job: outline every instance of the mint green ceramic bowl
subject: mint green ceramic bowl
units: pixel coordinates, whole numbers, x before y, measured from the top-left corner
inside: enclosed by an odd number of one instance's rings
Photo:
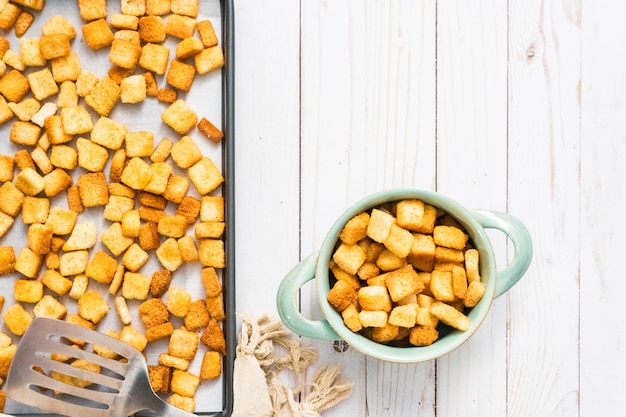
[[[487,210],[468,210],[449,198],[434,192],[415,189],[393,189],[371,195],[354,204],[337,219],[324,240],[318,253],[311,255],[293,268],[284,278],[279,287],[276,301],[279,315],[285,326],[295,333],[308,338],[335,340],[344,340],[355,349],[367,355],[381,360],[399,363],[415,363],[427,361],[440,357],[459,347],[473,335],[489,312],[493,300],[511,288],[525,273],[531,261],[533,249],[530,235],[526,227],[516,218],[505,213]],[[382,204],[405,199],[420,199],[443,210],[454,217],[464,228],[479,251],[481,276],[486,289],[481,301],[467,313],[471,321],[470,329],[464,332],[453,330],[443,335],[432,345],[424,347],[395,347],[378,343],[350,330],[344,325],[341,315],[327,302],[326,297],[330,288],[329,265],[338,237],[346,222],[355,215]],[[297,298],[299,289],[311,279],[315,279],[319,302],[326,320],[313,320],[306,318],[299,312]],[[486,232],[487,228],[497,229],[505,233],[515,247],[513,259],[504,269],[497,271],[492,247]]]

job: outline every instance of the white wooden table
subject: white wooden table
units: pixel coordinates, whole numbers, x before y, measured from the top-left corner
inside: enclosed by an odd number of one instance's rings
[[[626,288],[624,269],[626,223],[620,217],[626,205],[626,48],[625,3],[615,0],[406,1],[317,0],[235,0],[236,35],[237,311],[276,316],[275,293],[281,279],[299,260],[316,251],[333,221],[344,209],[369,193],[392,187],[412,187],[440,191],[470,208],[488,208],[513,213],[529,227],[534,241],[534,259],[525,277],[510,291],[496,300],[487,320],[472,340],[450,355],[423,365],[386,364],[351,350],[338,354],[329,342],[302,339],[304,344],[319,348],[319,365],[341,363],[346,377],[355,383],[352,397],[323,413],[327,416],[582,416],[621,415],[626,407],[626,332],[622,305]],[[312,284],[302,290],[302,311],[313,318],[321,318]],[[505,239],[494,232],[493,241],[501,267],[512,254]]]

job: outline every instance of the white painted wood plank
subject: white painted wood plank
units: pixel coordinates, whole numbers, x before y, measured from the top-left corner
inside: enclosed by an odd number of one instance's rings
[[[581,11],[579,1],[551,2],[514,0],[510,4],[510,21],[509,167],[509,210],[527,224],[533,236],[535,252],[533,262],[527,274],[509,294],[509,369],[507,389],[508,415],[512,417],[535,415],[567,416],[578,415],[579,387],[578,359],[580,226],[579,197],[580,110],[579,97],[581,56],[580,51],[580,34]]]
[[[623,160],[626,153],[626,120],[624,116],[626,101],[626,55],[619,46],[626,42],[626,28],[623,22],[626,5],[618,1],[583,2],[582,53],[583,58],[581,100],[581,204],[580,333],[580,415],[585,416],[621,413],[626,407],[626,344],[626,327],[623,323],[623,295],[626,291],[623,269],[624,237],[626,233],[626,226],[622,218],[623,208],[626,204],[624,189],[626,170]]]
[[[346,208],[367,194],[386,187],[415,186],[430,187],[434,182],[434,5],[407,1],[394,3],[333,1],[329,2],[302,2],[302,255],[315,251],[333,221]],[[362,354],[350,350],[342,354],[335,353],[328,342],[316,343],[325,360],[343,363],[347,376],[356,383],[353,397],[328,411],[325,415],[420,415],[425,416],[434,415],[434,379],[433,364],[399,366],[364,358]],[[314,316],[317,302],[314,293],[303,292],[303,310]]]
[[[275,294],[283,275],[299,260],[299,202],[298,198],[299,182],[299,4],[289,0],[255,1],[239,0],[235,2],[236,102],[235,108],[236,136],[236,255],[237,311],[254,315],[269,314],[277,317],[275,302]]]
[[[453,2],[438,2],[437,53],[437,190],[469,208],[479,208],[506,211],[507,185],[506,111],[507,95],[507,4],[499,1],[484,1],[477,3]],[[490,313],[477,333],[462,347],[437,361],[437,413],[446,416],[506,415],[506,299],[502,297],[494,302]],[[499,268],[503,268],[505,263],[505,240],[502,234],[490,233]]]

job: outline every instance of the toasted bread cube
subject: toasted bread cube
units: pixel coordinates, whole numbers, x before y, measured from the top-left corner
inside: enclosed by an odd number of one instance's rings
[[[465,315],[454,307],[443,302],[439,301],[436,301],[431,305],[430,310],[431,314],[435,315],[441,322],[458,330],[465,331],[469,330],[470,326],[470,319]]]
[[[17,175],[15,179],[15,185],[24,195],[29,196],[35,196],[43,190],[45,186],[45,182],[41,176],[32,168],[26,168]]]
[[[127,132],[127,128],[126,126],[107,117],[100,117],[95,124],[91,133],[91,140],[95,143],[110,149],[115,150],[120,149],[125,139]]]
[[[177,206],[175,214],[183,216],[185,218],[188,225],[195,223],[200,213],[201,209],[201,201],[192,196],[185,196],[178,206]]]
[[[82,213],[84,211],[84,207],[80,198],[80,193],[77,185],[67,186],[66,196],[68,207],[70,210],[78,214]],[[54,173],[58,171],[62,169],[58,169],[52,172]],[[71,181],[71,177],[68,176],[70,181]]]
[[[390,324],[395,325],[400,327],[411,328],[415,326],[416,322],[416,318],[417,314],[416,305],[403,305],[394,307],[389,316],[388,320]]]
[[[75,169],[78,163],[78,154],[76,150],[72,147],[67,145],[53,145],[51,149],[50,157],[50,161],[55,167],[67,170],[71,170]]]
[[[148,43],[143,46],[138,63],[143,68],[156,74],[162,75],[165,74],[169,60],[170,49],[166,46],[152,43]]]
[[[74,107],[66,107],[61,109],[61,118],[64,130],[66,134],[73,135],[88,133],[92,131],[94,126],[89,112],[83,106],[78,106]]]
[[[5,182],[0,188],[0,211],[12,217],[16,217],[19,213],[22,208],[22,206],[24,199],[24,193],[18,189],[14,183],[10,182]]]
[[[60,90],[57,99],[57,107],[60,108],[69,107],[73,107],[78,105],[78,91],[77,84],[72,81],[63,81],[60,86]],[[38,124],[34,117],[32,121]],[[44,122],[45,124],[45,117]]]
[[[8,182],[13,180],[14,172],[15,161],[14,161],[13,157],[6,155],[0,155],[0,182]]]
[[[200,383],[200,378],[196,375],[178,369],[174,369],[172,375],[171,384],[171,388],[172,392],[186,398],[193,398]]]
[[[148,157],[152,154],[154,145],[154,134],[149,131],[138,131],[136,132],[127,132],[125,136],[126,148],[127,157]]]
[[[33,308],[33,312],[35,317],[46,317],[55,319],[59,320],[64,318],[67,313],[67,307],[51,295],[44,295],[41,299]]]
[[[205,157],[189,168],[187,171],[191,181],[202,196],[208,194],[224,182],[224,179],[220,171],[210,157]]]
[[[182,358],[177,357],[167,353],[161,353],[159,356],[158,361],[160,365],[165,366],[172,369],[185,370],[189,369],[190,361]],[[148,329],[150,330],[159,326],[155,326]],[[170,337],[173,332],[173,326],[170,335]]]
[[[386,343],[391,341],[396,340],[399,334],[399,327],[388,322],[383,326],[373,328],[371,334],[372,340],[381,343]]]
[[[13,3],[29,8],[34,10],[41,11],[43,8],[45,4],[45,0],[13,0]]]
[[[78,4],[79,12],[81,19],[88,22],[91,21],[105,18],[107,15],[107,7],[106,0],[78,0]]]
[[[17,144],[29,146],[35,146],[39,140],[41,129],[38,125],[28,121],[17,121],[12,125],[9,137],[10,141]]]
[[[35,253],[39,255],[43,255],[49,252],[50,250],[51,241],[53,236],[53,230],[51,226],[39,223],[34,223],[29,226],[27,234],[28,247]]]
[[[218,44],[217,36],[212,23],[210,20],[203,20],[198,22],[196,26],[200,35],[201,40],[204,47],[209,48],[214,46]]]
[[[159,220],[158,225],[158,233],[165,236],[174,238],[178,239],[184,236],[187,226],[187,222],[184,216],[178,215],[167,215]]]
[[[0,246],[0,276],[1,276],[13,273],[15,270],[16,259],[14,249],[12,246]]]
[[[146,15],[161,15],[159,16],[170,14],[171,10],[170,0],[146,0]]]
[[[119,264],[115,273],[113,279],[110,284],[108,290],[109,294],[114,295],[119,291],[122,286],[124,278],[125,272],[125,268],[123,264]]]
[[[169,238],[156,249],[156,255],[162,266],[170,271],[175,271],[182,265],[183,261],[182,254],[180,253],[180,249],[177,242],[175,238]]]
[[[212,351],[208,351],[204,353],[200,369],[200,376],[199,374],[201,380],[211,380],[217,378],[221,375],[222,366],[221,357],[219,352]]]
[[[28,119],[40,127],[45,127],[45,120],[49,117],[55,115],[57,110],[57,105],[52,102],[48,102],[41,106],[34,106],[34,102],[32,109],[38,108],[34,114]],[[46,134],[41,137],[38,143],[41,148],[47,151],[50,145],[50,141]],[[46,142],[44,147],[43,140],[47,141]]]
[[[394,270],[403,267],[407,263],[405,258],[400,258],[388,249],[386,249],[381,252],[376,260],[376,265],[380,270],[385,272]]]
[[[197,38],[192,37],[183,40],[178,43],[176,47],[175,52],[176,59],[182,61],[186,59],[190,58],[196,55],[201,52],[204,48],[201,40]]]
[[[63,245],[62,249],[66,252],[70,251],[90,249],[95,245],[97,238],[97,229],[95,223],[91,221],[86,221],[81,223],[76,224],[70,236]]]
[[[359,319],[359,312],[354,304],[351,304],[341,312],[344,324],[353,332],[357,332],[361,331],[363,327]]]
[[[187,193],[189,186],[189,181],[185,177],[175,174],[170,175],[166,189],[163,195],[167,200],[176,203],[180,203]]]
[[[14,31],[17,38],[21,38],[28,30],[34,21],[34,17],[30,12],[22,11],[19,15],[15,22],[14,27]]]
[[[102,320],[109,310],[109,307],[106,301],[98,291],[94,290],[87,290],[78,301],[78,313],[80,317],[91,322],[91,323],[96,324]]]
[[[197,248],[194,240],[192,236],[184,236],[178,240],[179,251],[184,262],[191,262],[195,261],[199,259],[198,249]]]
[[[76,141],[76,147],[78,151],[78,165],[88,171],[93,172],[102,172],[108,160],[108,152],[106,148],[90,140],[82,138],[78,138]]]
[[[168,201],[163,197],[159,195],[154,194],[150,192],[141,192],[138,196],[138,201],[141,205],[159,210],[163,210],[166,208]]]
[[[172,275],[170,271],[166,269],[156,270],[153,274],[150,287],[150,292],[153,297],[161,297],[166,292],[169,287],[172,277]]]
[[[464,267],[454,266],[452,270],[452,282],[453,290],[455,297],[461,299],[465,299],[467,295],[468,289],[468,283]]]
[[[108,229],[101,234],[100,238],[102,242],[109,250],[113,255],[117,257],[127,249],[133,243],[133,239],[126,237],[122,234],[122,230],[120,222],[113,222]]]
[[[390,233],[391,227],[397,220],[389,213],[385,211],[376,208],[371,211],[370,219],[367,230],[367,236],[376,242],[383,243],[386,239]]]
[[[169,367],[161,365],[148,365],[148,372],[151,388],[157,393],[168,393],[170,390],[171,370]]]
[[[110,22],[111,27],[120,30],[130,30],[137,31],[139,22],[139,17],[135,16],[128,15],[120,13],[112,13],[110,16]]]
[[[439,338],[439,333],[435,327],[429,326],[419,325],[411,329],[409,340],[410,343],[415,346],[428,346],[435,342]]]
[[[4,54],[2,57],[2,65],[0,65],[0,73],[4,75],[7,73],[7,65],[18,71],[25,71],[26,67],[22,61],[21,56],[19,53],[9,49]]]
[[[168,349],[168,353],[172,356],[190,361],[193,360],[197,351],[198,347],[199,338],[197,333],[193,331],[190,331],[183,327],[175,329],[170,338]],[[168,299],[168,310],[169,308],[169,296]],[[179,317],[185,316],[183,315]]]
[[[136,194],[134,190],[127,186],[123,184],[116,182],[110,182],[108,186],[110,196],[116,196],[123,197],[131,199],[134,199]]]
[[[180,140],[173,144],[170,155],[173,161],[182,169],[187,169],[192,166],[203,158],[203,156],[198,146],[190,136],[183,136]]]
[[[185,63],[176,59],[171,62],[166,75],[166,82],[174,88],[181,91],[189,92],[195,76],[196,70],[194,66]]]
[[[341,243],[332,256],[333,261],[343,270],[348,273],[354,275],[365,261],[366,256],[364,250],[357,244],[349,245]]]
[[[85,273],[86,277],[93,279],[98,282],[104,284],[110,284],[117,270],[118,266],[117,260],[101,250],[98,250],[88,264]]]
[[[185,101],[179,99],[166,108],[166,109],[161,115],[161,120],[181,135],[187,134],[196,124],[198,120],[198,116],[189,106]]]
[[[464,263],[464,254],[462,250],[450,249],[445,247],[437,246],[435,250],[435,263]]]
[[[80,74],[76,81],[76,91],[79,97],[86,97],[93,89],[98,84],[99,80],[98,76],[89,70],[83,69]]]
[[[101,18],[92,21],[82,26],[82,31],[85,42],[91,49],[98,50],[112,45],[114,39],[114,35],[105,18]]]
[[[36,169],[36,166],[29,152],[25,148],[20,150],[16,151],[13,158],[16,166],[20,170],[24,170],[25,168],[29,168]]]
[[[433,206],[428,204],[424,204],[424,214],[422,220],[419,224],[414,226],[411,230],[419,233],[428,234],[432,234],[434,230],[435,223],[437,216],[437,209]]]
[[[49,199],[35,197],[25,196],[22,205],[22,209],[21,218],[23,223],[26,224],[42,223],[47,222],[50,208],[50,203]],[[3,219],[5,215],[11,220],[11,224],[9,226],[13,224],[13,218],[3,213],[0,219]],[[6,221],[2,221],[0,224],[6,223]]]
[[[439,319],[435,316],[430,313],[429,307],[422,307],[420,303],[420,307],[416,308],[416,324],[424,326],[438,327],[437,326],[439,323]]]
[[[206,304],[204,300],[196,300],[191,303],[189,309],[187,313],[184,317],[184,324],[185,328],[191,331],[196,331],[200,329],[209,325],[209,313],[206,307]]]
[[[388,291],[384,286],[366,286],[359,289],[357,293],[359,304],[362,310],[373,311],[381,311],[390,312],[392,308],[392,301]]]
[[[55,58],[50,61],[54,81],[61,83],[67,81],[76,81],[81,73],[80,61],[78,55],[75,51],[71,51],[67,56]]]
[[[144,350],[147,345],[147,338],[138,330],[131,325],[125,325],[120,333],[120,340],[128,344],[141,352]]]
[[[135,16],[141,16],[145,14],[146,10],[145,0],[121,0],[121,11],[123,14]]]
[[[144,16],[139,18],[138,26],[138,30],[141,41],[145,43],[160,43],[164,42],[166,37],[165,28],[165,24],[163,20],[160,16],[152,15]]]
[[[330,290],[327,295],[327,300],[336,310],[340,312],[346,309],[350,305],[357,299],[357,293],[354,287],[347,282],[342,280],[338,280],[333,286]]]
[[[419,293],[423,290],[424,285],[411,265],[407,265],[399,269],[389,272],[385,274],[385,283],[391,297],[392,301],[396,302],[410,295]]]
[[[114,65],[121,68],[130,69],[134,69],[138,64],[142,49],[140,45],[132,41],[125,39],[114,38],[112,42],[109,54],[109,61]]]
[[[201,264],[206,267],[225,268],[225,256],[224,243],[222,240],[214,239],[202,239],[199,243],[199,259]]]
[[[149,165],[139,157],[133,157],[128,163],[126,167],[124,168],[121,179],[122,183],[123,183],[136,190],[143,190],[149,183],[152,176],[152,172]]]
[[[146,78],[142,75],[133,75],[123,79],[120,86],[121,88],[120,97],[121,103],[138,103],[144,101],[146,97]]]
[[[11,102],[7,104],[10,109],[17,118],[21,121],[26,122],[31,121],[33,115],[41,108],[41,104],[37,99],[31,98],[27,98],[17,103]],[[36,123],[39,127],[43,127]]]
[[[85,272],[88,262],[88,250],[76,250],[78,251],[67,252],[63,254],[60,258],[60,262],[59,271],[63,276],[70,276],[80,274]]]
[[[44,59],[49,60],[60,57],[67,56],[71,52],[70,39],[71,41],[70,35],[59,33],[57,34],[53,34],[41,35],[39,43],[40,51],[41,55]]]
[[[435,261],[435,249],[436,247],[432,236],[423,234],[415,233],[413,236],[413,242],[410,253],[407,260],[416,268],[422,271],[430,272],[433,269]]]
[[[206,296],[210,297],[219,296],[222,292],[222,287],[215,269],[211,267],[207,267],[202,269],[201,273],[201,277],[204,287],[206,291]]]
[[[44,121],[44,127],[46,131],[47,137],[51,145],[57,145],[69,142],[72,140],[72,135],[68,134],[64,131],[62,120],[60,115],[54,115],[47,117]]]
[[[31,73],[27,77],[31,91],[37,100],[41,101],[53,95],[58,93],[59,89],[49,68],[43,68],[45,69]]]
[[[195,17],[198,15],[198,0],[171,0],[171,9],[172,13],[174,13],[186,16]]]
[[[384,242],[385,247],[400,258],[404,258],[409,255],[413,244],[413,236],[411,232],[394,224],[390,226],[389,232]]]
[[[463,301],[465,307],[474,307],[482,298],[484,294],[485,288],[484,284],[480,281],[471,281],[468,286],[466,296]]]
[[[213,143],[217,144],[224,138],[224,134],[219,128],[214,125],[207,119],[203,117],[200,121],[197,126],[198,130],[209,139]]]
[[[42,35],[63,34],[67,36],[71,39],[74,39],[76,35],[76,30],[70,21],[64,16],[60,14],[56,14],[48,19],[44,24],[41,29]]]
[[[139,231],[139,244],[142,249],[146,251],[157,249],[160,247],[160,240],[157,228],[157,223],[150,221],[141,225]]]
[[[122,286],[122,296],[127,299],[145,300],[148,296],[150,285],[150,278],[141,273],[128,271],[124,273],[124,278]]]
[[[168,311],[175,316],[183,318],[188,312],[190,308],[192,299],[190,294],[184,289],[180,287],[176,286],[170,285],[167,295],[167,299],[166,303]],[[194,358],[191,356],[190,360]],[[184,358],[184,356],[179,356]]]
[[[122,261],[123,264],[128,271],[135,272],[139,270],[149,259],[148,253],[143,250],[138,244],[134,243],[126,250],[123,256]]]
[[[452,272],[435,270],[431,274],[430,289],[435,298],[440,301],[451,302],[455,300],[455,296],[453,291],[452,280]]]
[[[437,246],[442,246],[448,248],[460,250],[464,249],[466,243],[469,237],[460,229],[452,226],[439,225],[434,228],[433,235],[434,241]]]
[[[202,51],[194,56],[194,64],[197,74],[203,75],[215,70],[224,66],[225,60],[222,47],[218,45],[211,47],[207,48]]]
[[[44,290],[42,282],[38,280],[34,280],[30,279],[26,280],[20,279],[14,280],[14,297],[16,301],[27,303],[35,303],[39,302],[42,298],[44,294]]]
[[[368,311],[364,310],[359,312],[359,319],[362,327],[384,327],[387,323],[388,313],[384,311]]]
[[[108,187],[106,181],[106,176],[101,172],[94,172],[80,175],[77,180],[81,201],[84,207],[90,207],[103,206],[107,204],[109,200]]]
[[[173,147],[173,142],[164,136],[154,149],[152,154],[151,154],[150,158],[153,163],[160,162],[165,162],[170,155],[171,150]]]
[[[176,37],[180,39],[184,39],[192,37],[194,34],[196,26],[196,19],[192,17],[175,14],[170,14],[167,19],[165,27],[166,34]]]
[[[3,315],[4,324],[14,335],[19,336],[23,335],[26,331],[33,319],[30,313],[24,309],[21,304],[17,303],[9,308]],[[1,352],[5,353],[7,350],[2,350]],[[18,345],[12,345],[16,348]]]
[[[140,318],[145,327],[149,328],[160,325],[167,322],[169,319],[169,313],[165,304],[160,298],[150,298],[139,305],[138,309]]]
[[[408,230],[415,230],[420,227],[423,220],[424,212],[424,203],[422,200],[412,199],[408,199],[397,202],[396,209],[397,223],[399,226]]]
[[[202,222],[195,225],[194,231],[196,239],[200,240],[203,239],[217,239],[223,236],[225,228],[225,222]]]
[[[42,66],[46,64],[46,60],[42,56],[39,47],[39,38],[24,37],[20,39],[20,57],[23,64],[28,67],[35,66]]]
[[[44,220],[46,225],[51,226],[53,230],[55,235],[67,235],[71,233],[76,223],[77,219],[77,213],[70,210],[63,209],[58,207],[52,207],[46,220]],[[43,200],[49,201],[45,199]]]
[[[108,116],[110,112],[116,104],[122,88],[109,77],[106,76],[101,78],[96,85],[85,98],[85,103],[97,112],[101,116]]]
[[[176,393],[172,393],[168,400],[169,404],[177,408],[187,412],[192,413],[195,411],[196,405],[195,399],[192,397],[186,397]]]
[[[224,304],[223,296],[222,294],[212,297],[206,296],[205,302],[211,318],[220,321],[224,320],[226,317],[224,309]]]
[[[226,354],[226,344],[224,334],[221,326],[217,318],[212,317],[209,321],[206,328],[202,333],[200,339],[202,343],[203,343],[212,350],[220,353],[224,355]]]
[[[141,224],[138,210],[131,210],[124,211],[120,219],[122,230],[122,234],[127,237],[132,238],[138,237],[140,232]]]
[[[22,10],[20,7],[13,3],[9,3],[5,1],[4,6],[0,11],[0,29],[7,31],[13,28],[14,25]]]
[[[163,103],[171,104],[175,102],[177,100],[178,96],[177,91],[173,89],[167,88],[158,88],[156,96],[158,101],[162,102]]]
[[[481,278],[479,268],[479,254],[478,250],[474,249],[469,249],[464,253],[466,273],[467,275],[468,281],[472,282],[473,281],[481,281]]]
[[[174,328],[171,322],[167,322],[162,324],[151,327],[146,329],[146,337],[149,342],[158,340],[169,337],[173,332]]]

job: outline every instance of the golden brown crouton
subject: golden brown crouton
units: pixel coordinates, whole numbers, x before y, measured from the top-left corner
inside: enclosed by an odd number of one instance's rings
[[[201,336],[200,340],[208,347],[214,351],[218,352],[222,354],[226,354],[226,344],[223,331],[219,323],[215,318],[211,318]]]
[[[183,327],[175,329],[170,338],[170,341],[168,347],[168,353],[173,356],[190,361],[194,359],[198,346],[199,337],[196,332],[189,331]]]
[[[217,378],[221,375],[222,366],[220,353],[212,351],[208,351],[204,353],[199,375],[201,380],[209,380]]]
[[[355,288],[348,283],[342,280],[338,280],[333,286],[330,290],[327,295],[327,301],[336,309],[340,312],[344,310],[357,299],[357,293],[355,290]]]
[[[109,26],[105,18],[101,18],[92,21],[82,26],[82,31],[85,42],[91,49],[98,50],[110,46],[114,39],[114,35]]]
[[[141,320],[147,329],[164,323],[169,320],[169,313],[165,304],[160,298],[150,298],[139,305],[138,309]]]

